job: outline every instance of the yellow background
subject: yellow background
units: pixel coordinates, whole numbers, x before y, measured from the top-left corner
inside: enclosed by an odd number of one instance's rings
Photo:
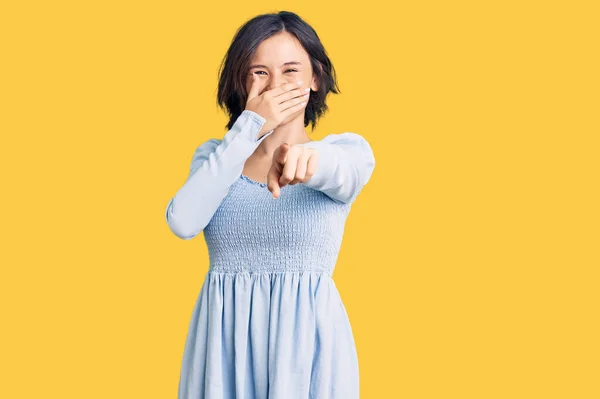
[[[0,6],[2,204],[0,398],[175,398],[185,337],[192,309],[209,264],[203,237],[184,242],[170,232],[163,216],[166,204],[186,179],[193,150],[205,139],[224,136],[226,119],[215,105],[217,68],[237,28],[256,14],[282,10],[295,11],[316,29],[337,69],[342,95],[329,97],[330,110],[313,137],[353,130],[370,141],[377,159],[376,171],[352,208],[334,278],[351,319],[359,354],[362,398],[600,398],[599,297],[600,236],[599,231],[599,12],[593,1],[402,2],[287,2],[95,1],[11,2]]]

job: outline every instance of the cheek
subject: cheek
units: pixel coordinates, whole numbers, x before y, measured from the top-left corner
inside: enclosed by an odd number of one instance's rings
[[[303,72],[302,75],[303,86],[306,87],[310,87],[312,83],[313,76],[311,72],[309,71],[307,72]]]

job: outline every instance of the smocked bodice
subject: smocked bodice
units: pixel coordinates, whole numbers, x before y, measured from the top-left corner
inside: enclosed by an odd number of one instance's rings
[[[210,271],[231,272],[291,271],[304,270],[324,271],[332,274],[340,250],[345,223],[350,209],[350,205],[332,201],[326,194],[302,184],[288,185],[281,188],[281,196],[275,200],[265,184],[254,181],[242,174],[233,185],[204,230],[204,235],[210,255]]]

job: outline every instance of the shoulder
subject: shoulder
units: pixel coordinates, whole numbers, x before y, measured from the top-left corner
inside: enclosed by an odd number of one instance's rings
[[[363,146],[365,145],[370,146],[366,138],[359,134],[354,132],[344,132],[342,133],[335,133],[329,134],[322,138],[321,141],[338,144],[342,144]]]
[[[202,143],[196,148],[192,157],[190,168],[191,172],[195,169],[200,165],[202,161],[209,158],[209,155],[214,152],[216,148],[222,141],[222,139],[212,138]]]
[[[202,143],[196,148],[194,153],[193,160],[197,158],[204,157],[205,157],[209,154],[215,150],[215,149],[222,141],[221,139],[213,138],[212,138]]]
[[[214,150],[222,141],[221,139],[213,138],[211,138],[202,143],[196,148],[195,153],[199,153]]]
[[[320,140],[322,142],[339,146],[355,155],[363,156],[374,161],[374,155],[373,150],[368,140],[363,136],[354,132],[345,132],[341,133],[335,133],[327,135]]]

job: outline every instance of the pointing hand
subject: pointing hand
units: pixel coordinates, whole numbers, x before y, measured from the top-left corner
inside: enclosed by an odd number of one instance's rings
[[[274,151],[273,156],[272,164],[267,176],[267,185],[274,198],[280,197],[280,188],[288,184],[293,185],[306,182],[314,175],[317,166],[319,153],[315,149],[309,148],[299,145],[290,145],[284,142]]]

